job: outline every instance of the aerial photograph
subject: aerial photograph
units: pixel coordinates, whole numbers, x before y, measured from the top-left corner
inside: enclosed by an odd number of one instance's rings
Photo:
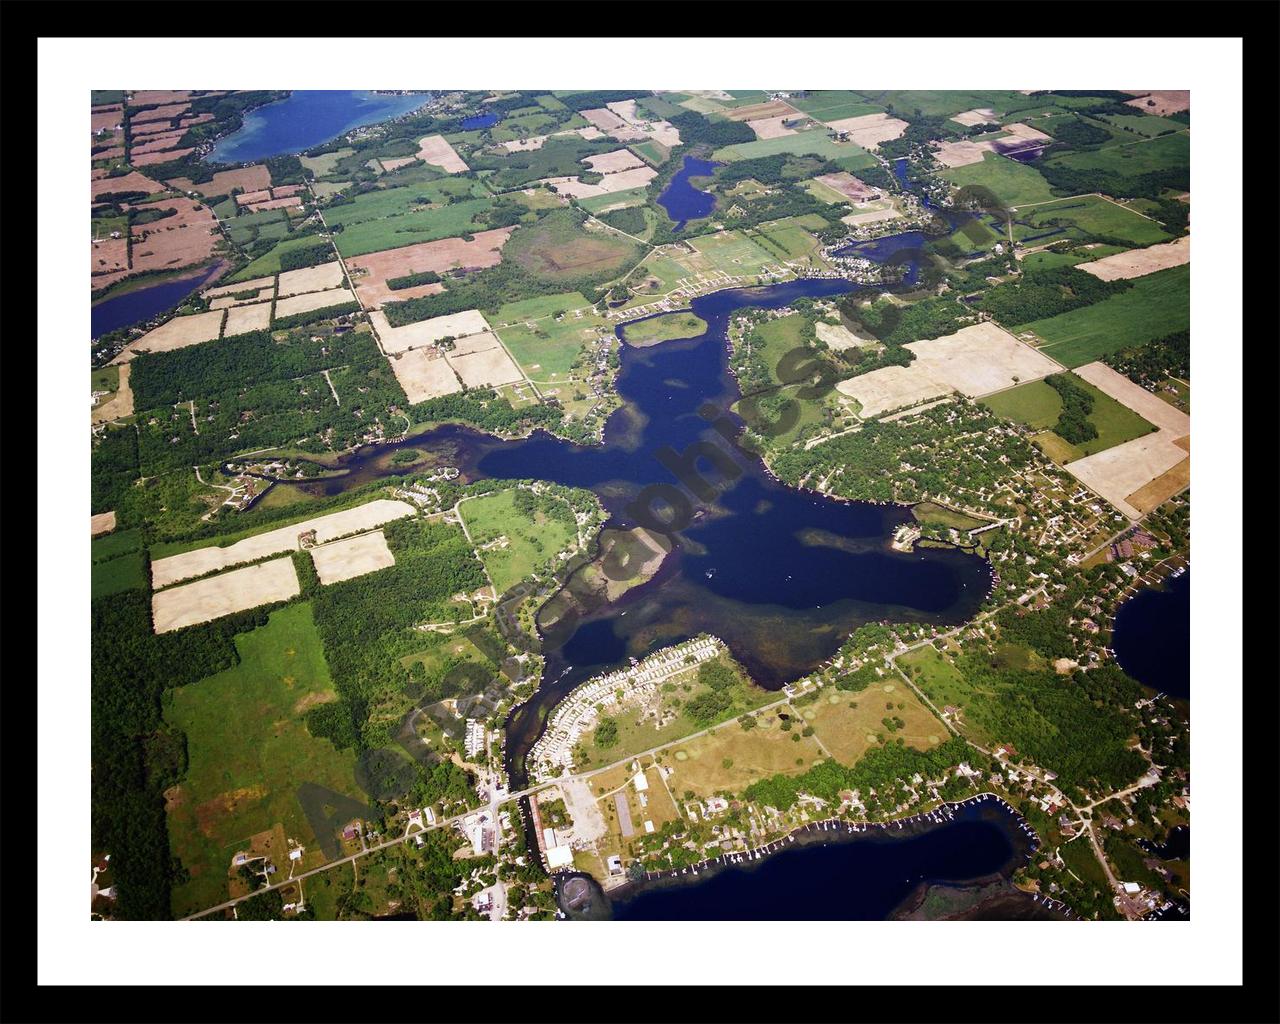
[[[384,90],[85,90],[91,177],[89,303],[69,271],[62,295],[91,307],[91,682],[66,698],[91,704],[90,857],[91,921],[558,921],[653,921],[1172,922],[1163,932],[1190,932],[1191,91],[1124,89],[795,89],[557,89],[531,88]],[[1014,84],[1038,84],[1033,62]]]

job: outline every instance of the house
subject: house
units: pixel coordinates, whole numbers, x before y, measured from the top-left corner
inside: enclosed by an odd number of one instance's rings
[[[643,793],[649,788],[646,776],[643,770],[636,772],[632,779],[633,785],[638,793]]]
[[[1122,885],[1124,892],[1128,895],[1137,895],[1141,890],[1140,884],[1133,882],[1124,882]]]
[[[608,871],[611,876],[623,874],[623,870],[620,856],[616,854],[608,857],[606,863]]]

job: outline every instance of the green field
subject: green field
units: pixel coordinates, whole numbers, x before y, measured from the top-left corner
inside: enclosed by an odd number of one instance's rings
[[[870,153],[852,143],[835,143],[828,136],[826,128],[769,139],[765,139],[723,147],[714,153],[713,158],[718,161],[731,161],[749,159],[789,152],[796,155],[811,154],[838,162],[844,169],[852,171],[874,165],[878,162]]]
[[[424,185],[368,193],[351,203],[325,209],[325,216],[330,225],[343,227],[334,239],[341,254],[347,257],[472,233],[483,229],[473,219],[490,208],[493,201],[489,198],[473,198],[452,202],[442,201],[438,196],[427,192],[444,183],[431,182]],[[468,188],[483,189],[479,182],[463,182]],[[431,198],[433,205],[421,205],[418,198]]]
[[[498,310],[495,316],[488,318],[496,327],[550,316],[557,313],[590,308],[592,304],[579,292],[569,292],[556,295],[539,296],[503,305]]]
[[[638,294],[629,304],[633,305],[646,303],[654,296],[664,295],[672,291],[681,279],[689,277],[693,271],[681,263],[659,251],[654,251],[649,255],[641,266],[627,281]]]
[[[1055,434],[1037,440],[1049,456],[1062,464],[1105,450],[1148,433],[1155,429],[1144,418],[1082,379],[1075,377],[1075,383],[1093,396],[1093,408],[1087,419],[1099,431],[1096,438],[1078,445],[1071,444]],[[1034,430],[1052,431],[1062,410],[1061,398],[1055,389],[1043,381],[1035,381],[989,397],[981,402],[999,415],[1023,424]]]
[[[816,226],[824,229],[828,223],[815,215],[799,218],[794,218],[762,224],[751,231],[752,238],[763,248],[774,253],[778,258],[790,260],[812,255],[821,249],[822,243],[805,228]]]
[[[258,239],[283,240],[290,232],[290,221],[285,209],[272,209],[255,213],[243,214],[223,223],[231,238],[237,245],[246,245]]]
[[[873,91],[867,90],[858,94],[868,101],[892,107],[901,114],[908,115],[919,109],[925,116],[949,116],[972,109],[991,107],[996,111],[998,120],[1004,120],[1001,115],[1046,107],[1046,97],[1034,97],[1010,90],[941,91],[933,90],[905,90]]]
[[[538,570],[553,565],[559,552],[568,548],[576,539],[576,529],[567,506],[562,506],[569,517],[568,521],[540,510],[530,514],[516,508],[517,489],[513,488],[460,503],[458,508],[474,544],[497,591],[501,593]]]
[[[226,283],[233,283],[274,275],[280,273],[282,255],[288,252],[324,244],[324,240],[314,235],[307,235],[288,239],[279,243],[269,251],[234,274],[225,279]]]
[[[527,376],[540,383],[556,383],[568,377],[573,366],[583,351],[602,331],[610,327],[588,307],[581,316],[568,311],[558,320],[548,314],[537,314],[533,328],[523,321],[497,329],[499,336]],[[572,309],[559,296],[561,300],[553,309],[557,311]],[[527,305],[538,300],[530,300],[516,305]]]
[[[787,101],[797,109],[819,121],[830,121],[882,112],[884,108],[877,104],[870,102],[861,94],[855,92],[840,90],[822,90],[801,98],[793,97]]]
[[[697,250],[698,255],[681,257],[690,267],[704,273],[719,271],[735,276],[759,274],[764,265],[777,265],[779,257],[776,253],[762,247],[748,235],[740,231],[727,231],[690,239],[687,243]]]
[[[1070,153],[1052,159],[1052,164],[1080,169],[1092,169],[1112,172],[1119,175],[1135,175],[1190,165],[1190,135],[1184,131],[1177,134],[1157,138],[1150,141],[1137,141],[1104,145],[1100,150]]]
[[[117,531],[93,540],[91,544],[91,553],[92,561],[96,563],[109,560],[131,552],[141,550],[143,543],[142,531],[138,528],[122,531]]]
[[[1168,131],[1181,132],[1187,128],[1186,124],[1159,116],[1136,113],[1132,115],[1120,115],[1108,114],[1099,118],[1113,127],[1145,137],[1154,137]]]
[[[1045,353],[1068,367],[1076,367],[1095,360],[1108,353],[1140,344],[1189,327],[1189,299],[1190,265],[1183,265],[1134,279],[1132,288],[1095,304],[1025,325],[1022,329],[1032,331],[1043,339]]]
[[[284,836],[301,842],[307,851],[301,864],[304,869],[325,861],[317,840],[297,798],[297,786],[308,781],[363,802],[363,795],[354,781],[354,752],[336,750],[329,741],[312,738],[304,722],[305,709],[336,697],[308,602],[272,612],[267,625],[236,637],[239,665],[174,691],[165,712],[166,721],[187,734],[188,767],[184,779],[167,801],[171,849],[191,878],[173,888],[173,911],[178,917],[226,900],[232,854],[248,847],[251,837],[283,825]],[[287,874],[289,861],[280,853],[276,866]]]
[[[958,187],[969,185],[980,185],[990,190],[1004,206],[1012,208],[1034,203],[1050,201],[1056,198],[1051,192],[1049,184],[1034,167],[991,153],[986,153],[982,162],[954,168],[943,168],[938,173],[940,177]]]
[[[630,344],[641,347],[679,338],[692,338],[700,335],[707,330],[707,323],[694,314],[687,312],[676,312],[634,322],[623,327],[624,339]]]
[[[585,230],[579,223],[580,213],[566,209],[551,211],[535,224],[523,227],[512,234],[504,250],[503,259],[512,261],[538,280],[572,286],[569,282],[606,279],[612,274],[624,272],[638,261],[642,251],[639,245],[611,232]]]
[[[1043,270],[1066,266],[1074,266],[1127,250],[1124,246],[1097,245],[1092,248],[1061,252],[1043,251],[1032,253],[1023,257],[1020,262],[1023,271]]]
[[[1094,235],[1118,239],[1139,246],[1168,240],[1171,236],[1156,222],[1132,210],[1098,196],[1085,196],[1032,207],[1020,214],[1013,226],[1015,242],[1060,227],[1066,227],[1066,232],[1053,238],[1080,238]]]
[[[91,573],[91,599],[95,600],[100,597],[132,589],[146,589],[148,583],[145,571],[144,555],[140,549],[121,556],[93,563]]]
[[[586,198],[579,201],[580,205],[591,213],[595,214],[607,208],[644,205],[647,200],[647,190],[642,187]]]

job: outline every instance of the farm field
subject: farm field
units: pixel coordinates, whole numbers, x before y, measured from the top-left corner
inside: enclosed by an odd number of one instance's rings
[[[1049,240],[1060,238],[1076,238],[1096,235],[1121,239],[1135,245],[1144,245],[1163,241],[1171,237],[1157,222],[1099,196],[1084,196],[1036,206],[1020,212],[1013,226],[1014,241],[1024,242],[1029,236],[1040,236],[1065,226],[1065,233],[1052,235]]]
[[[779,257],[761,246],[748,235],[740,231],[724,231],[689,239],[687,243],[696,250],[696,255],[682,255],[682,260],[693,272],[706,274],[717,272],[731,276],[754,276],[759,274],[765,266],[778,264]]]
[[[1049,437],[1039,436],[1035,439],[1050,458],[1062,464],[1099,452],[1152,432],[1156,428],[1141,416],[1077,375],[1073,375],[1077,385],[1093,397],[1093,408],[1086,420],[1097,429],[1098,437],[1079,444],[1072,444],[1051,432],[1062,409],[1062,403],[1057,391],[1043,381],[1035,381],[984,399],[982,403],[997,413],[1034,429],[1050,431]]]
[[[939,176],[958,188],[966,186],[982,186],[990,190],[1006,208],[1013,208],[1054,200],[1049,184],[1034,167],[988,152],[981,162],[938,171]]]
[[[509,241],[504,255],[540,281],[568,284],[583,279],[607,278],[613,274],[620,274],[638,261],[641,253],[639,246],[612,233],[585,230],[571,211],[551,211],[536,224],[516,233]]]
[[[1081,366],[1111,352],[1140,344],[1189,327],[1190,269],[1187,265],[1157,272],[1134,280],[1132,288],[1095,304],[1025,325],[1021,330],[1032,332],[1043,340],[1042,351],[1068,367]]]
[[[525,374],[531,379],[539,382],[558,383],[568,378],[583,354],[596,338],[611,330],[611,326],[588,308],[564,312],[559,319],[548,313],[498,328],[497,333]],[[510,307],[503,307],[498,314],[499,319],[509,315]],[[563,297],[550,297],[561,300],[556,309],[564,310]]]
[[[262,605],[290,599],[300,594],[300,586],[293,560],[285,556],[154,592],[152,606],[155,633],[162,633],[205,622]]]
[[[514,488],[460,503],[459,513],[466,525],[468,533],[498,593],[502,593],[553,560],[557,554],[576,543],[576,529],[567,506],[562,506],[569,520],[549,515],[542,510],[522,511],[517,505],[518,489]]]
[[[1122,176],[1134,176],[1175,167],[1187,167],[1190,162],[1190,136],[1185,130],[1176,134],[1106,146],[1094,152],[1075,152],[1052,158],[1051,162],[1056,165],[1078,169],[1107,171]]]
[[[751,159],[785,153],[798,155],[811,154],[837,162],[843,170],[855,172],[859,169],[876,165],[876,160],[869,152],[852,143],[836,143],[829,138],[825,130],[817,130],[741,143],[717,149],[712,158],[718,161],[731,161]]]
[[[187,736],[188,767],[181,782],[165,795],[171,847],[191,878],[173,888],[174,916],[182,916],[226,899],[233,855],[263,834],[279,829],[306,848],[299,866],[303,871],[326,860],[296,796],[300,781],[311,782],[358,800],[364,798],[354,779],[355,753],[336,750],[329,740],[312,738],[305,723],[306,709],[337,699],[308,602],[272,612],[267,625],[235,638],[240,661],[235,667],[174,691],[165,719]],[[288,872],[287,850],[272,854],[279,870]]]

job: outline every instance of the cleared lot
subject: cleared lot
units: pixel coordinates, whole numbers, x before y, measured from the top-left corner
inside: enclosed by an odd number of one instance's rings
[[[422,138],[419,142],[419,150],[416,157],[427,163],[438,167],[449,173],[459,173],[466,172],[469,168],[452,147],[441,135],[435,135]]]
[[[111,511],[91,516],[91,536],[96,536],[110,532],[115,529],[116,521],[116,515],[115,511]]]
[[[271,314],[271,302],[263,302],[255,304],[236,306],[228,309],[224,333],[226,337],[258,330],[265,330],[270,326]]]
[[[900,137],[909,125],[906,121],[894,118],[885,113],[876,113],[824,122],[834,131],[847,133],[851,141],[866,149],[873,149],[881,143]]]
[[[292,558],[288,556],[229,572],[153,594],[153,628],[156,633],[163,633],[207,621],[247,609],[297,596],[301,590]]]
[[[322,584],[326,585],[363,575],[395,564],[394,556],[387,545],[383,530],[376,531],[337,541],[310,549],[316,570]]]
[[[300,536],[314,529],[316,543],[320,544],[350,534],[382,526],[388,522],[413,514],[415,509],[406,502],[387,499],[378,499],[360,506],[307,520],[250,537],[225,547],[209,546],[155,560],[151,564],[153,588],[160,588],[178,581],[249,561],[254,561],[276,553],[301,549]]]
[[[522,380],[523,375],[502,346],[496,335],[488,332],[460,340],[453,351],[446,354],[449,363],[468,387],[494,386]]]
[[[514,228],[505,227],[475,233],[472,241],[454,238],[422,243],[351,258],[347,262],[351,279],[357,293],[367,308],[376,308],[388,302],[407,300],[441,292],[444,286],[440,283],[431,283],[398,290],[389,287],[387,281],[422,272],[443,273],[456,268],[481,269],[496,265],[501,260],[501,251]]]
[[[1190,236],[1182,236],[1170,242],[1116,254],[1080,265],[1079,269],[1091,274],[1104,281],[1140,277],[1157,271],[1190,263]]]

